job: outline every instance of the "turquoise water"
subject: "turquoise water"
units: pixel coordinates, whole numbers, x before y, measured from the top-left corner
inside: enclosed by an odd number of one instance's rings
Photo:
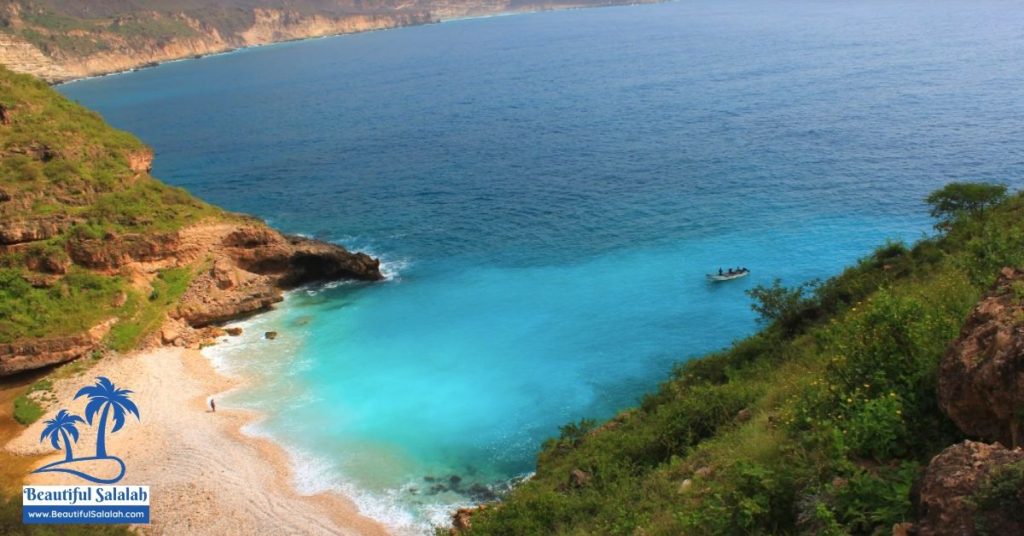
[[[278,311],[247,321],[245,335],[211,351],[219,366],[256,377],[257,384],[221,402],[264,410],[269,418],[249,431],[274,437],[295,453],[301,490],[343,489],[369,514],[413,533],[444,519],[448,507],[484,498],[532,469],[539,444],[562,424],[584,417],[608,417],[655,388],[677,362],[725,346],[757,328],[743,290],[778,277],[791,284],[833,274],[887,239],[914,240],[931,229],[921,198],[948,180],[1002,181],[1018,186],[1024,169],[1024,44],[1021,13],[1013,2],[774,2],[693,0],[689,2],[491,18],[265,47],[61,86],[61,90],[155,146],[155,175],[230,209],[257,214],[278,227],[370,251],[384,258],[390,281],[300,289]],[[739,264],[753,269],[750,278],[716,286],[704,282],[704,273]],[[270,328],[282,334],[272,342],[259,337]]]

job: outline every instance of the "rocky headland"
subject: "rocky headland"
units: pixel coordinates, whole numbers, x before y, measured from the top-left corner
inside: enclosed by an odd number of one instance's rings
[[[223,212],[149,176],[153,152],[130,136],[107,127],[98,116],[72,104],[40,82],[0,69],[0,245],[3,313],[0,317],[0,377],[56,364],[113,348],[121,351],[148,344],[198,345],[212,333],[201,328],[267,309],[283,299],[283,291],[312,282],[345,279],[374,281],[382,279],[378,259],[318,240],[281,234],[253,217]]]

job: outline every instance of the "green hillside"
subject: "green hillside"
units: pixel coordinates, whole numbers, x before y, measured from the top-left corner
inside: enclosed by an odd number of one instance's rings
[[[152,178],[145,170],[132,170],[132,160],[146,163],[152,154],[137,138],[107,125],[100,116],[64,98],[41,81],[0,68],[0,101],[5,119],[0,126],[0,216],[5,234],[0,249],[0,344],[21,339],[78,333],[111,316],[120,320],[111,335],[115,347],[131,347],[168,299],[150,299],[145,290],[131,285],[124,275],[79,265],[70,259],[69,250],[97,245],[117,237],[123,242],[147,240],[205,218],[223,218],[223,212],[192,197],[182,189],[171,187]],[[171,269],[154,283],[153,292],[165,286],[181,293],[185,275]],[[127,300],[116,299],[123,293]]]
[[[834,279],[812,289],[760,288],[755,305],[769,317],[762,332],[734,344],[730,349],[685,363],[639,406],[596,428],[589,420],[563,427],[561,437],[548,441],[540,453],[535,477],[515,489],[503,502],[472,515],[470,534],[633,534],[892,534],[894,524],[914,519],[910,489],[934,454],[964,437],[938,408],[936,368],[949,342],[956,337],[966,315],[1003,266],[1021,266],[1024,261],[1024,196],[1016,195],[989,210],[968,210],[933,199],[946,234],[913,245],[887,244]],[[977,189],[952,187],[953,195],[970,194]]]

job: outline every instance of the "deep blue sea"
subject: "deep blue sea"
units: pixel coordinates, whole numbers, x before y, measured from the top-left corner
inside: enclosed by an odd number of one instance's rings
[[[300,490],[341,489],[354,497],[365,512],[409,532],[446,520],[450,505],[466,503],[472,485],[495,486],[531,471],[540,443],[570,420],[609,417],[657,387],[676,363],[725,346],[757,329],[744,289],[779,278],[789,284],[832,275],[888,239],[915,240],[931,230],[922,197],[950,180],[1000,181],[1019,187],[1024,173],[1024,15],[1017,1],[840,1],[690,0],[676,3],[498,17],[269,46],[64,85],[59,89],[156,148],[155,175],[224,207],[257,215],[283,230],[314,236],[380,255],[391,277],[387,282],[300,289],[277,311],[246,322],[246,334],[209,352],[220,367],[253,377],[257,383],[224,399],[222,404],[257,408],[269,417],[248,432],[275,437],[294,453]],[[710,285],[703,274],[739,264],[752,269],[749,279]],[[455,491],[433,489],[426,476],[447,484],[452,474],[462,478]],[[282,333],[274,342],[260,339],[269,328]]]

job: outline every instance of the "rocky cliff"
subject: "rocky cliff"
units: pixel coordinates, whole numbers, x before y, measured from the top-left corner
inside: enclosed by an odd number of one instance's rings
[[[913,529],[916,535],[932,535],[1021,534],[1024,530],[1024,452],[1021,448],[1024,417],[1024,272],[1012,267],[1002,268],[995,283],[973,309],[964,324],[959,336],[949,347],[940,364],[938,376],[938,399],[942,410],[967,436],[993,443],[967,441],[948,447],[931,460],[914,496],[919,521]]]
[[[938,390],[940,404],[944,412],[969,436],[1010,446],[1024,446],[1024,272],[1008,266],[1002,270],[997,281],[987,295],[980,301],[966,321],[959,339],[951,345],[940,365]]]
[[[965,441],[945,449],[931,461],[921,482],[915,502],[920,521],[913,529],[913,534],[921,536],[946,535],[969,536],[980,534],[1024,534],[1024,488],[1020,479],[1024,472],[1024,449],[1008,449],[997,443],[993,445],[969,441]]]
[[[90,0],[72,3],[53,0],[19,0],[0,5],[0,63],[15,71],[32,74],[52,82],[132,69],[170,60],[199,56],[244,47],[289,40],[368,31],[436,22],[455,18],[527,11],[598,6],[627,3],[619,0],[564,0],[542,1],[494,0],[386,0],[374,3],[342,0],[327,2],[312,0],[237,0],[227,5],[212,5],[208,2],[157,0],[140,4],[113,0]]]
[[[96,115],[68,101],[40,81],[0,69],[0,376],[69,361],[102,348],[128,349],[148,341],[160,342],[157,334],[166,323],[177,336],[161,338],[172,344],[198,343],[201,337],[190,330],[262,310],[281,300],[283,290],[311,282],[341,279],[381,280],[378,260],[325,242],[280,234],[254,218],[224,212],[149,176],[153,153],[130,135],[110,128]]]
[[[203,269],[198,273],[171,316],[182,320],[192,327],[201,327],[265,309],[282,300],[282,290],[311,282],[342,279],[377,280],[382,279],[378,260],[361,253],[351,253],[333,245],[301,237],[285,236],[262,225],[229,225],[201,226],[184,231],[185,242],[193,244],[186,255],[206,259]]]

